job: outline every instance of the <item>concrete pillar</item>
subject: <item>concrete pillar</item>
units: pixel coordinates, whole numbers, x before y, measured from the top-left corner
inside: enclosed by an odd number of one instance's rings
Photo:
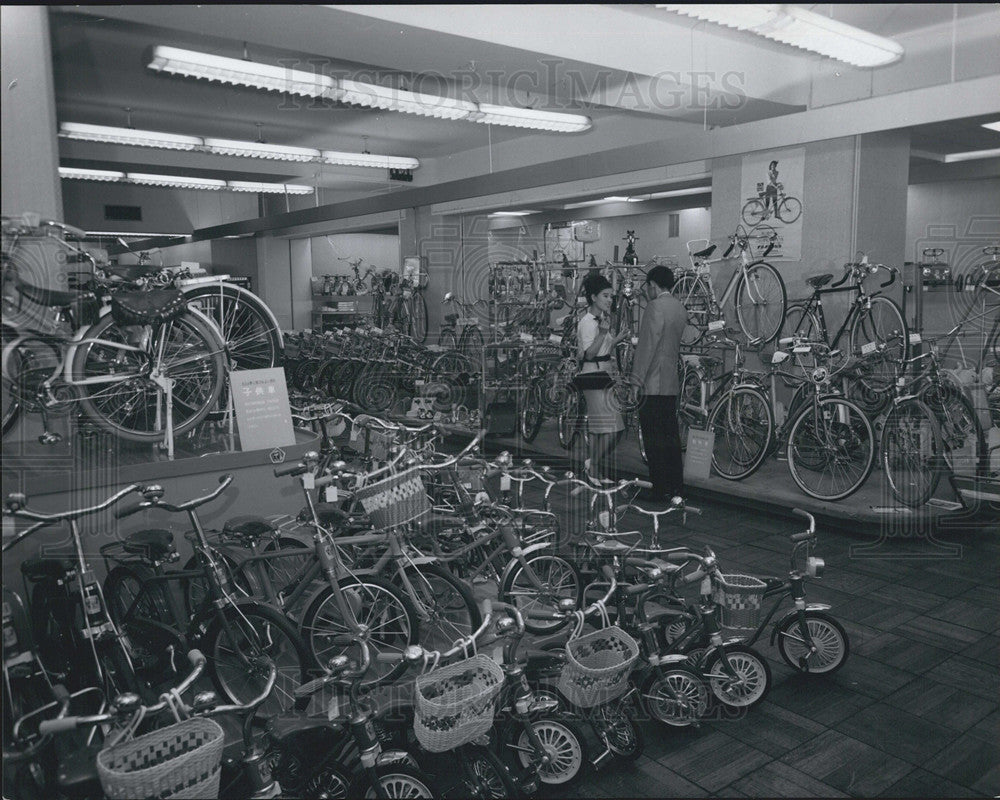
[[[428,270],[428,285],[425,291],[428,309],[428,342],[435,343],[445,311],[441,301],[446,292],[455,292],[457,297],[469,302],[480,297],[487,298],[485,278],[485,262],[480,263],[486,254],[488,228],[485,217],[443,216],[432,214],[428,207],[406,209],[400,221],[400,256],[418,255],[424,259]]]
[[[3,215],[16,215],[29,211],[41,214],[43,218],[63,220],[63,208],[58,170],[59,160],[49,24],[47,7],[4,5],[0,10],[0,70],[3,94],[0,105],[3,156],[0,209]]]

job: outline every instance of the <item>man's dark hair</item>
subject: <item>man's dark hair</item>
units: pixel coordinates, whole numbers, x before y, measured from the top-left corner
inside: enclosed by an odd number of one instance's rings
[[[672,289],[675,283],[673,271],[668,267],[662,265],[658,265],[651,268],[648,272],[646,278],[647,282],[657,284],[660,288],[668,291]]]

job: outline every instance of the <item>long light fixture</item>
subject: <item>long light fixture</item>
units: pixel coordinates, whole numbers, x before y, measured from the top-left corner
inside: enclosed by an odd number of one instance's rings
[[[985,123],[981,126],[983,127],[1000,133],[1000,121]]]
[[[294,195],[312,194],[314,190],[312,186],[297,184],[286,184],[240,181],[230,181],[182,176],[141,173],[128,173],[100,170],[83,169],[60,166],[59,171],[61,178],[99,181],[138,185],[202,190],[285,194]]]
[[[284,145],[216,138],[205,138],[168,133],[74,123],[61,123],[59,135],[64,138],[114,144],[204,152],[209,154],[282,161],[307,162],[375,168],[415,170],[421,166],[417,158],[366,153],[356,153],[337,151],[328,151]]]
[[[941,163],[953,163],[990,158],[1000,157],[1000,149],[991,149],[959,152],[944,154],[917,149],[911,149],[911,156],[934,161]]]
[[[586,131],[591,127],[591,118],[582,115],[494,105],[419,93],[244,60],[164,46],[155,46],[148,67],[152,70],[193,78],[317,98],[324,98],[343,103],[442,119],[471,121],[481,123],[568,133]]]
[[[657,4],[657,7],[680,14],[753,33],[775,41],[812,52],[862,68],[869,68],[887,65],[899,60],[905,50],[892,39],[882,37],[796,6],[780,4]]]

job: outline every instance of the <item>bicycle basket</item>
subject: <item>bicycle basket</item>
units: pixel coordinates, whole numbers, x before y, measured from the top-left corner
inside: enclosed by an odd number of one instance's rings
[[[492,727],[495,711],[495,701],[503,685],[504,673],[500,666],[485,654],[475,656],[419,676],[415,680],[415,708],[414,731],[420,744],[431,753],[451,750],[469,742],[487,732]]]
[[[714,585],[713,598],[720,607],[720,623],[723,627],[737,629],[754,629],[758,626],[764,591],[766,584],[755,577],[737,574],[724,574]]]
[[[104,793],[113,800],[124,800],[128,798],[195,798],[216,797],[219,791],[224,735],[222,728],[212,720],[194,718],[168,726],[128,741],[101,750],[97,757],[97,769]]]
[[[566,647],[566,662],[562,669],[557,687],[569,701],[578,707],[587,708],[605,703],[623,694],[628,687],[628,676],[639,655],[639,648],[635,640],[618,626],[611,626],[568,641]]]
[[[359,488],[355,495],[361,504],[375,528],[388,528],[402,525],[420,518],[430,510],[430,505],[426,490],[417,470],[411,469],[396,474],[370,485]]]

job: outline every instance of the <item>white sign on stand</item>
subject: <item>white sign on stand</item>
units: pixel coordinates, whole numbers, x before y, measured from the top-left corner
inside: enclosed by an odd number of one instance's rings
[[[234,403],[241,450],[246,451],[283,447],[295,444],[295,440],[284,370],[278,367],[263,369],[234,371],[230,373],[230,382]]]
[[[693,479],[707,480],[710,475],[712,456],[714,448],[714,431],[707,431],[692,428],[688,429],[688,438],[684,464],[684,480]]]

